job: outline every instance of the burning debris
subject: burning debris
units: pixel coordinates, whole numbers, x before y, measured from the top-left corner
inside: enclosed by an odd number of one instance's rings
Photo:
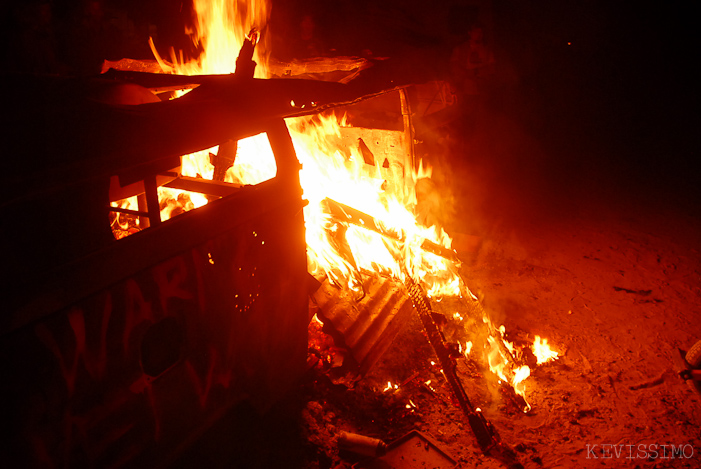
[[[503,391],[523,412],[529,411],[525,383],[532,367],[558,357],[538,335],[532,343],[516,345],[506,339],[505,327],[496,328],[458,273],[461,261],[451,246],[451,239],[440,227],[419,225],[416,211],[416,182],[431,176],[430,170],[414,160],[411,118],[406,93],[399,91],[404,131],[384,133],[384,156],[365,143],[378,141],[377,130],[355,128],[331,115],[291,118],[287,122],[302,168],[299,175],[308,204],[305,209],[309,272],[324,284],[314,295],[318,317],[333,338],[338,351],[343,348],[342,367],[329,358],[330,366],[363,377],[391,343],[414,306],[438,358],[441,371],[458,406],[462,410],[483,451],[495,453],[514,463],[513,453],[501,443],[493,427],[471,403],[455,370],[455,358],[484,361]],[[198,36],[205,52],[196,61],[184,62],[173,53],[169,64],[150,45],[163,72],[181,75],[197,75],[235,72],[236,76],[266,76],[271,72],[265,59],[269,55],[256,31],[264,31],[266,14],[262,9],[260,18],[247,17],[234,27],[225,27],[215,19],[224,16],[197,2]],[[183,156],[178,176],[240,185],[257,184],[276,174],[263,134]],[[216,198],[159,187],[159,208],[162,221]],[[137,231],[141,225],[138,199],[112,201],[122,214],[112,216],[117,238]],[[151,81],[151,89],[184,90],[183,84],[210,81],[208,77],[188,79],[172,75],[161,79],[110,71],[113,76]],[[311,101],[311,107],[289,102],[300,113],[318,113],[324,108]],[[353,128],[356,145],[343,138]],[[452,307],[449,314],[434,313],[434,303],[440,310]],[[453,342],[446,341],[444,329],[451,329]],[[236,63],[231,58],[234,51],[240,51]],[[247,37],[240,31],[251,31]]]

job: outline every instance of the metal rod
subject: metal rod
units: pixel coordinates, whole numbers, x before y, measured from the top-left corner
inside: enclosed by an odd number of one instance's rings
[[[122,213],[136,216],[141,217],[147,217],[149,212],[133,210],[117,207],[110,206],[109,209],[112,212]]]
[[[468,422],[481,450],[505,463],[510,468],[524,468],[519,462],[514,451],[501,441],[498,434],[493,426],[484,416],[481,411],[472,405],[456,372],[456,363],[447,346],[443,335],[433,318],[432,310],[429,301],[420,285],[407,274],[405,282],[406,289],[414,304],[415,309],[418,313],[427,336],[436,354],[441,366],[441,370],[448,384],[452,396],[467,418]]]
[[[422,289],[414,280],[407,276],[405,283],[408,293],[421,320],[423,327],[440,363],[442,372],[449,386],[450,391],[458,405],[464,413],[482,451],[487,452],[499,442],[496,433],[491,425],[484,417],[471,403],[455,371],[455,361],[451,356],[442,334],[432,317],[432,311],[428,301]]]

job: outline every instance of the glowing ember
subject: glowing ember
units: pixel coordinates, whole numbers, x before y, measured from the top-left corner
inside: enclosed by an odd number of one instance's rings
[[[387,385],[383,390],[383,392],[391,391],[395,391],[399,389],[399,385],[395,384],[393,384],[389,381],[388,380]]]

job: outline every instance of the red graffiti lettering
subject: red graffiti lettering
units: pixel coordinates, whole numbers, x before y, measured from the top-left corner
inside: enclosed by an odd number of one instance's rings
[[[204,258],[201,252],[196,249],[191,250],[193,260],[194,268],[197,284],[197,291],[199,312],[203,314],[206,310],[206,297],[204,285],[204,280],[203,269],[211,265]]]
[[[101,322],[99,344],[99,351],[96,357],[88,351],[86,343],[86,332],[84,310],[77,308],[71,309],[66,315],[73,334],[75,345],[72,360],[66,359],[70,352],[62,348],[56,340],[52,331],[43,323],[38,324],[35,328],[36,335],[54,355],[58,359],[58,364],[70,395],[74,392],[79,363],[81,359],[87,372],[94,378],[101,378],[104,374],[106,367],[107,330],[112,311],[112,296],[107,292]]]
[[[154,440],[159,441],[161,433],[161,423],[159,414],[156,405],[152,384],[153,379],[144,373],[135,382],[130,385],[129,389],[132,393],[137,394],[145,393],[154,417]]]
[[[187,280],[187,269],[183,258],[179,256],[167,261],[153,268],[152,272],[155,280],[159,288],[159,294],[163,312],[168,316],[168,299],[172,298],[187,299],[193,299],[192,293],[181,286]]]
[[[214,384],[219,384],[228,389],[232,379],[232,373],[230,369],[221,370],[221,366],[216,349],[209,347],[209,359],[208,368],[203,381],[200,377],[195,368],[189,360],[185,361],[185,365],[187,369],[199,400],[201,407],[205,409],[209,395]]]
[[[215,365],[217,360],[216,350],[210,347],[209,364],[203,384],[191,362],[188,359],[185,364],[195,388],[195,390],[198,396],[201,407],[204,408],[206,404],[211,388]]]
[[[129,338],[134,328],[143,321],[155,321],[153,310],[151,303],[146,301],[143,296],[139,285],[132,279],[128,279],[125,284],[126,296],[125,326],[123,334],[123,350],[126,355],[129,350]]]

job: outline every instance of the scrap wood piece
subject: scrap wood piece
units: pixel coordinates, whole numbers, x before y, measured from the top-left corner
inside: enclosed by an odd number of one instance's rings
[[[389,229],[370,215],[329,198],[327,198],[322,202],[326,208],[329,214],[337,220],[365,228],[375,232],[393,240],[401,242],[406,241],[406,234],[402,231],[397,231]],[[459,260],[454,251],[429,240],[424,240],[421,245],[422,250],[423,249],[453,262],[459,265]]]
[[[289,62],[282,62],[270,57],[268,65],[271,75],[279,77],[296,77],[303,76],[325,81],[337,81],[342,83],[346,83],[354,79],[364,70],[372,66],[372,62],[367,59],[355,57],[324,57],[299,60],[295,59]]]
[[[501,394],[510,402],[521,412],[527,412],[531,408],[523,396],[517,394],[513,386],[503,380],[499,380],[498,388]]]
[[[242,104],[248,105],[255,102],[260,109],[267,110],[272,105],[286,107],[283,117],[292,117],[316,114],[327,109],[349,105],[399,89],[394,80],[385,80],[373,81],[369,79],[354,81],[349,84],[296,78],[287,79],[283,78],[260,79],[237,76],[233,74],[223,75],[182,75],[129,71],[110,69],[98,77],[101,79],[136,84],[156,92],[193,88],[209,88],[215,92],[210,94],[210,99],[222,99],[234,96]],[[176,102],[189,96],[185,95]]]
[[[127,71],[136,71],[152,73],[163,73],[162,69],[158,61],[151,59],[137,59],[123,58],[116,61],[104,60],[102,66],[101,73],[104,73],[111,69]],[[167,62],[166,62],[167,65],[173,65]]]
[[[266,131],[269,124],[275,119],[314,114],[333,107],[354,103],[396,89],[393,84],[374,86],[366,81],[356,85],[296,79],[251,79],[230,75],[182,76],[113,70],[96,78],[85,80],[71,78],[7,76],[1,80],[5,88],[13,90],[7,108],[20,110],[13,118],[6,134],[12,136],[6,143],[7,154],[15,154],[18,161],[26,161],[41,155],[67,155],[66,158],[42,160],[37,173],[25,174],[12,168],[2,181],[3,200],[12,201],[25,195],[45,193],[83,181],[110,177],[164,161],[208,148],[230,139],[240,139]],[[179,99],[135,105],[120,106],[92,101],[87,91],[91,82],[108,83],[110,78],[116,87],[128,82],[149,87],[175,85],[200,84],[196,89]],[[76,136],[90,136],[89,143]],[[32,100],[19,102],[26,96],[33,96]],[[37,125],[37,122],[51,122],[51,125]]]
[[[663,384],[666,378],[666,376],[673,372],[671,370],[667,369],[660,374],[660,375],[653,379],[639,383],[638,384],[629,386],[629,389],[633,390],[637,390],[649,388],[657,386]]]
[[[171,181],[162,185],[162,186],[185,191],[196,192],[214,197],[225,197],[235,193],[241,189],[242,185],[193,177],[182,176],[178,176]]]
[[[227,170],[233,166],[236,158],[238,147],[238,142],[234,139],[230,139],[225,141],[219,145],[219,150],[215,158],[211,158],[214,169],[212,180],[217,181],[224,181]],[[242,78],[253,78],[255,70],[256,63],[253,59],[253,55],[258,37],[257,31],[253,30],[249,33],[249,37],[244,40],[237,59],[235,75]]]
[[[613,289],[618,292],[622,291],[623,292],[631,294],[634,294],[642,296],[649,296],[652,292],[652,290],[634,290],[616,286],[613,286]]]

